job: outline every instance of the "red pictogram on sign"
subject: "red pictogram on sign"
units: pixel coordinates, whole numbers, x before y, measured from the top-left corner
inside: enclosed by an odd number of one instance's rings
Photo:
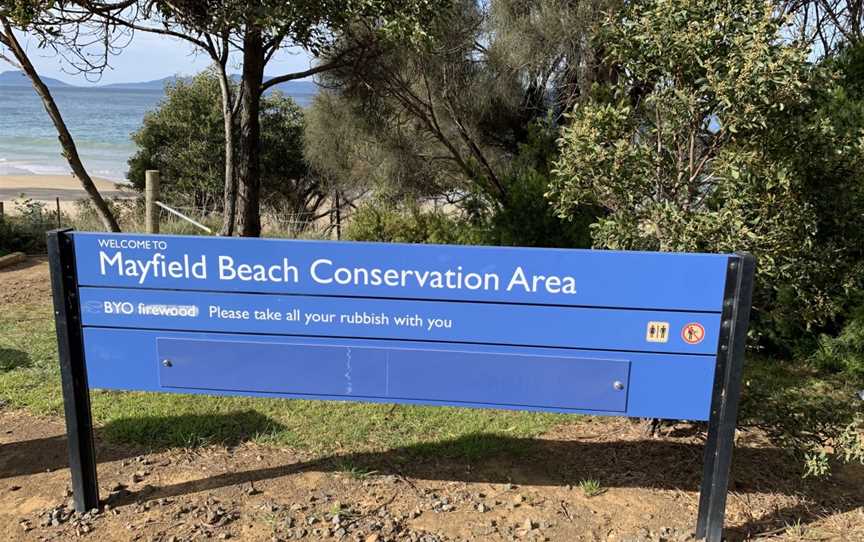
[[[683,327],[681,335],[683,340],[687,343],[693,345],[700,343],[704,339],[705,333],[704,327],[698,323],[688,323]]]

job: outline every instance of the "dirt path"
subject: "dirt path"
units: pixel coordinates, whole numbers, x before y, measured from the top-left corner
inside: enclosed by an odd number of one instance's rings
[[[97,428],[100,490],[106,507],[99,514],[75,515],[70,513],[69,476],[62,419],[38,417],[0,405],[0,541],[85,540],[158,542],[215,539],[262,541],[284,540],[407,541],[632,541],[689,540],[694,525],[701,471],[702,444],[696,427],[683,423],[664,429],[661,437],[647,439],[638,424],[622,419],[568,424],[537,439],[525,439],[523,453],[486,453],[473,460],[411,460],[407,450],[393,449],[321,458],[299,451],[246,442],[233,447],[216,446],[147,450],[106,442]],[[831,482],[802,481],[794,463],[755,434],[744,433],[736,452],[727,518],[730,540],[754,537],[790,540],[864,540],[864,468],[846,468]],[[47,266],[43,259],[0,271],[0,307],[10,303],[31,303],[48,298]],[[580,481],[598,479],[600,495],[587,496]]]

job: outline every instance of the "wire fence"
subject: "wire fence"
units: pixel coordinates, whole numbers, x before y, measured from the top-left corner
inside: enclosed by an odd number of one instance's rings
[[[47,231],[70,227],[80,231],[104,231],[105,227],[89,200],[81,200],[73,202],[56,197],[51,200],[42,199],[38,200],[23,197],[12,200],[0,201],[0,254],[17,251],[33,254],[44,254],[46,250],[45,240]],[[331,213],[324,213],[313,219],[306,219],[265,207],[261,213],[262,237],[296,239],[337,239],[340,230]],[[188,235],[218,235],[222,228],[223,216],[221,212],[211,210],[203,211],[199,207],[167,205],[159,208],[160,232],[167,234]],[[111,199],[108,203],[123,232],[147,232],[143,201],[137,198],[127,199]],[[178,216],[164,207],[168,207],[185,217]]]

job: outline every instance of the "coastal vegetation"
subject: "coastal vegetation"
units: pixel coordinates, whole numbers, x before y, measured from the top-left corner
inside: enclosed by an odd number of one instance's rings
[[[261,215],[268,209],[309,225],[340,209],[346,238],[360,240],[680,251],[750,251],[757,257],[758,273],[742,428],[758,428],[801,461],[803,475],[823,476],[835,460],[864,462],[861,391],[864,384],[864,15],[861,2],[653,0],[643,2],[542,0],[354,2],[349,12],[331,4],[303,3],[293,12],[283,3],[219,2],[206,13],[196,2],[32,2],[0,0],[0,22],[39,34],[60,50],[74,49],[76,39],[57,21],[96,26],[109,34],[120,29],[160,33],[191,41],[214,59],[214,69],[172,87],[133,137],[139,150],[130,162],[130,180],[140,190],[145,168],[163,171],[166,201],[209,217],[224,235],[281,235]],[[56,407],[28,388],[29,377],[40,379],[38,390],[50,395],[47,362],[29,370],[0,375],[0,394],[15,404],[47,412]],[[316,57],[313,69],[264,79],[271,52],[288,45],[301,45]],[[313,75],[322,89],[309,109],[301,110],[285,96],[264,93],[273,83]],[[104,422],[139,403],[160,413],[169,407],[138,395],[122,400],[96,395],[97,417]],[[551,426],[553,417],[515,417],[516,434],[527,435]],[[229,49],[242,55],[242,76],[237,84],[225,75]],[[134,224],[135,203],[113,209],[119,226]],[[107,229],[112,207],[94,198],[93,207]],[[297,442],[310,438],[285,432],[276,441]],[[385,411],[363,406],[363,414],[379,420]],[[425,431],[430,420],[410,415],[410,421]],[[176,403],[192,410],[199,399],[185,398]],[[14,50],[10,29],[1,44]],[[478,427],[471,413],[462,429]],[[267,402],[249,402],[255,408],[274,408]],[[26,346],[45,354],[46,344]],[[339,439],[352,429],[339,425]]]

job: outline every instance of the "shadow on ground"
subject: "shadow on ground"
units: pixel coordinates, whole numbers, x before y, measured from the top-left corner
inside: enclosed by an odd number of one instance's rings
[[[396,448],[379,452],[337,454],[318,459],[270,467],[223,473],[197,480],[160,486],[151,486],[111,499],[112,506],[120,506],[146,500],[175,497],[235,485],[261,481],[309,471],[329,472],[346,470],[346,466],[416,479],[481,483],[512,483],[520,485],[555,486],[575,485],[587,478],[598,479],[604,487],[699,491],[701,479],[703,448],[700,444],[654,439],[607,442],[587,442],[572,440],[523,439],[491,434],[473,434],[456,439]],[[797,522],[804,526],[825,516],[825,511],[843,513],[864,505],[864,498],[853,482],[834,480],[830,482],[802,481],[798,465],[779,449],[742,447],[735,450],[731,490],[746,500],[748,495],[774,493],[798,497],[795,504],[726,530],[729,541],[781,530]],[[134,431],[138,440],[148,432],[153,432],[155,442],[166,439],[155,438],[161,432],[182,430],[190,432],[190,443],[217,442],[230,445],[279,428],[278,423],[253,410],[215,416],[138,417],[119,420],[96,431],[98,462],[109,462],[133,457],[154,450],[105,444],[103,439]],[[4,470],[0,470],[0,479],[67,467],[65,436],[57,436],[2,445]],[[855,471],[853,478],[861,479],[862,472]],[[464,450],[471,450],[470,458],[465,457]],[[235,435],[234,439],[223,439],[227,435]]]
[[[256,436],[284,429],[279,423],[256,411],[249,410],[217,415],[145,416],[119,419],[96,429],[95,436],[98,462],[105,463],[136,457],[143,454],[161,451],[173,447],[162,443],[177,442],[176,434],[180,434],[189,447],[216,443],[228,446],[236,445],[249,440]],[[0,445],[3,460],[0,464],[0,479],[68,468],[67,443],[65,434],[15,442]],[[153,446],[116,445],[112,443],[120,441],[153,442]]]
[[[13,348],[6,348],[0,347],[0,374],[15,369],[22,369],[31,365],[30,355],[22,350],[16,350]]]
[[[0,268],[0,273],[24,270],[41,264],[48,259],[44,254],[29,254],[26,260],[6,267]]]
[[[0,372],[5,372],[20,368],[25,368],[31,366],[31,360],[29,356],[26,352],[19,350],[0,347]]]

